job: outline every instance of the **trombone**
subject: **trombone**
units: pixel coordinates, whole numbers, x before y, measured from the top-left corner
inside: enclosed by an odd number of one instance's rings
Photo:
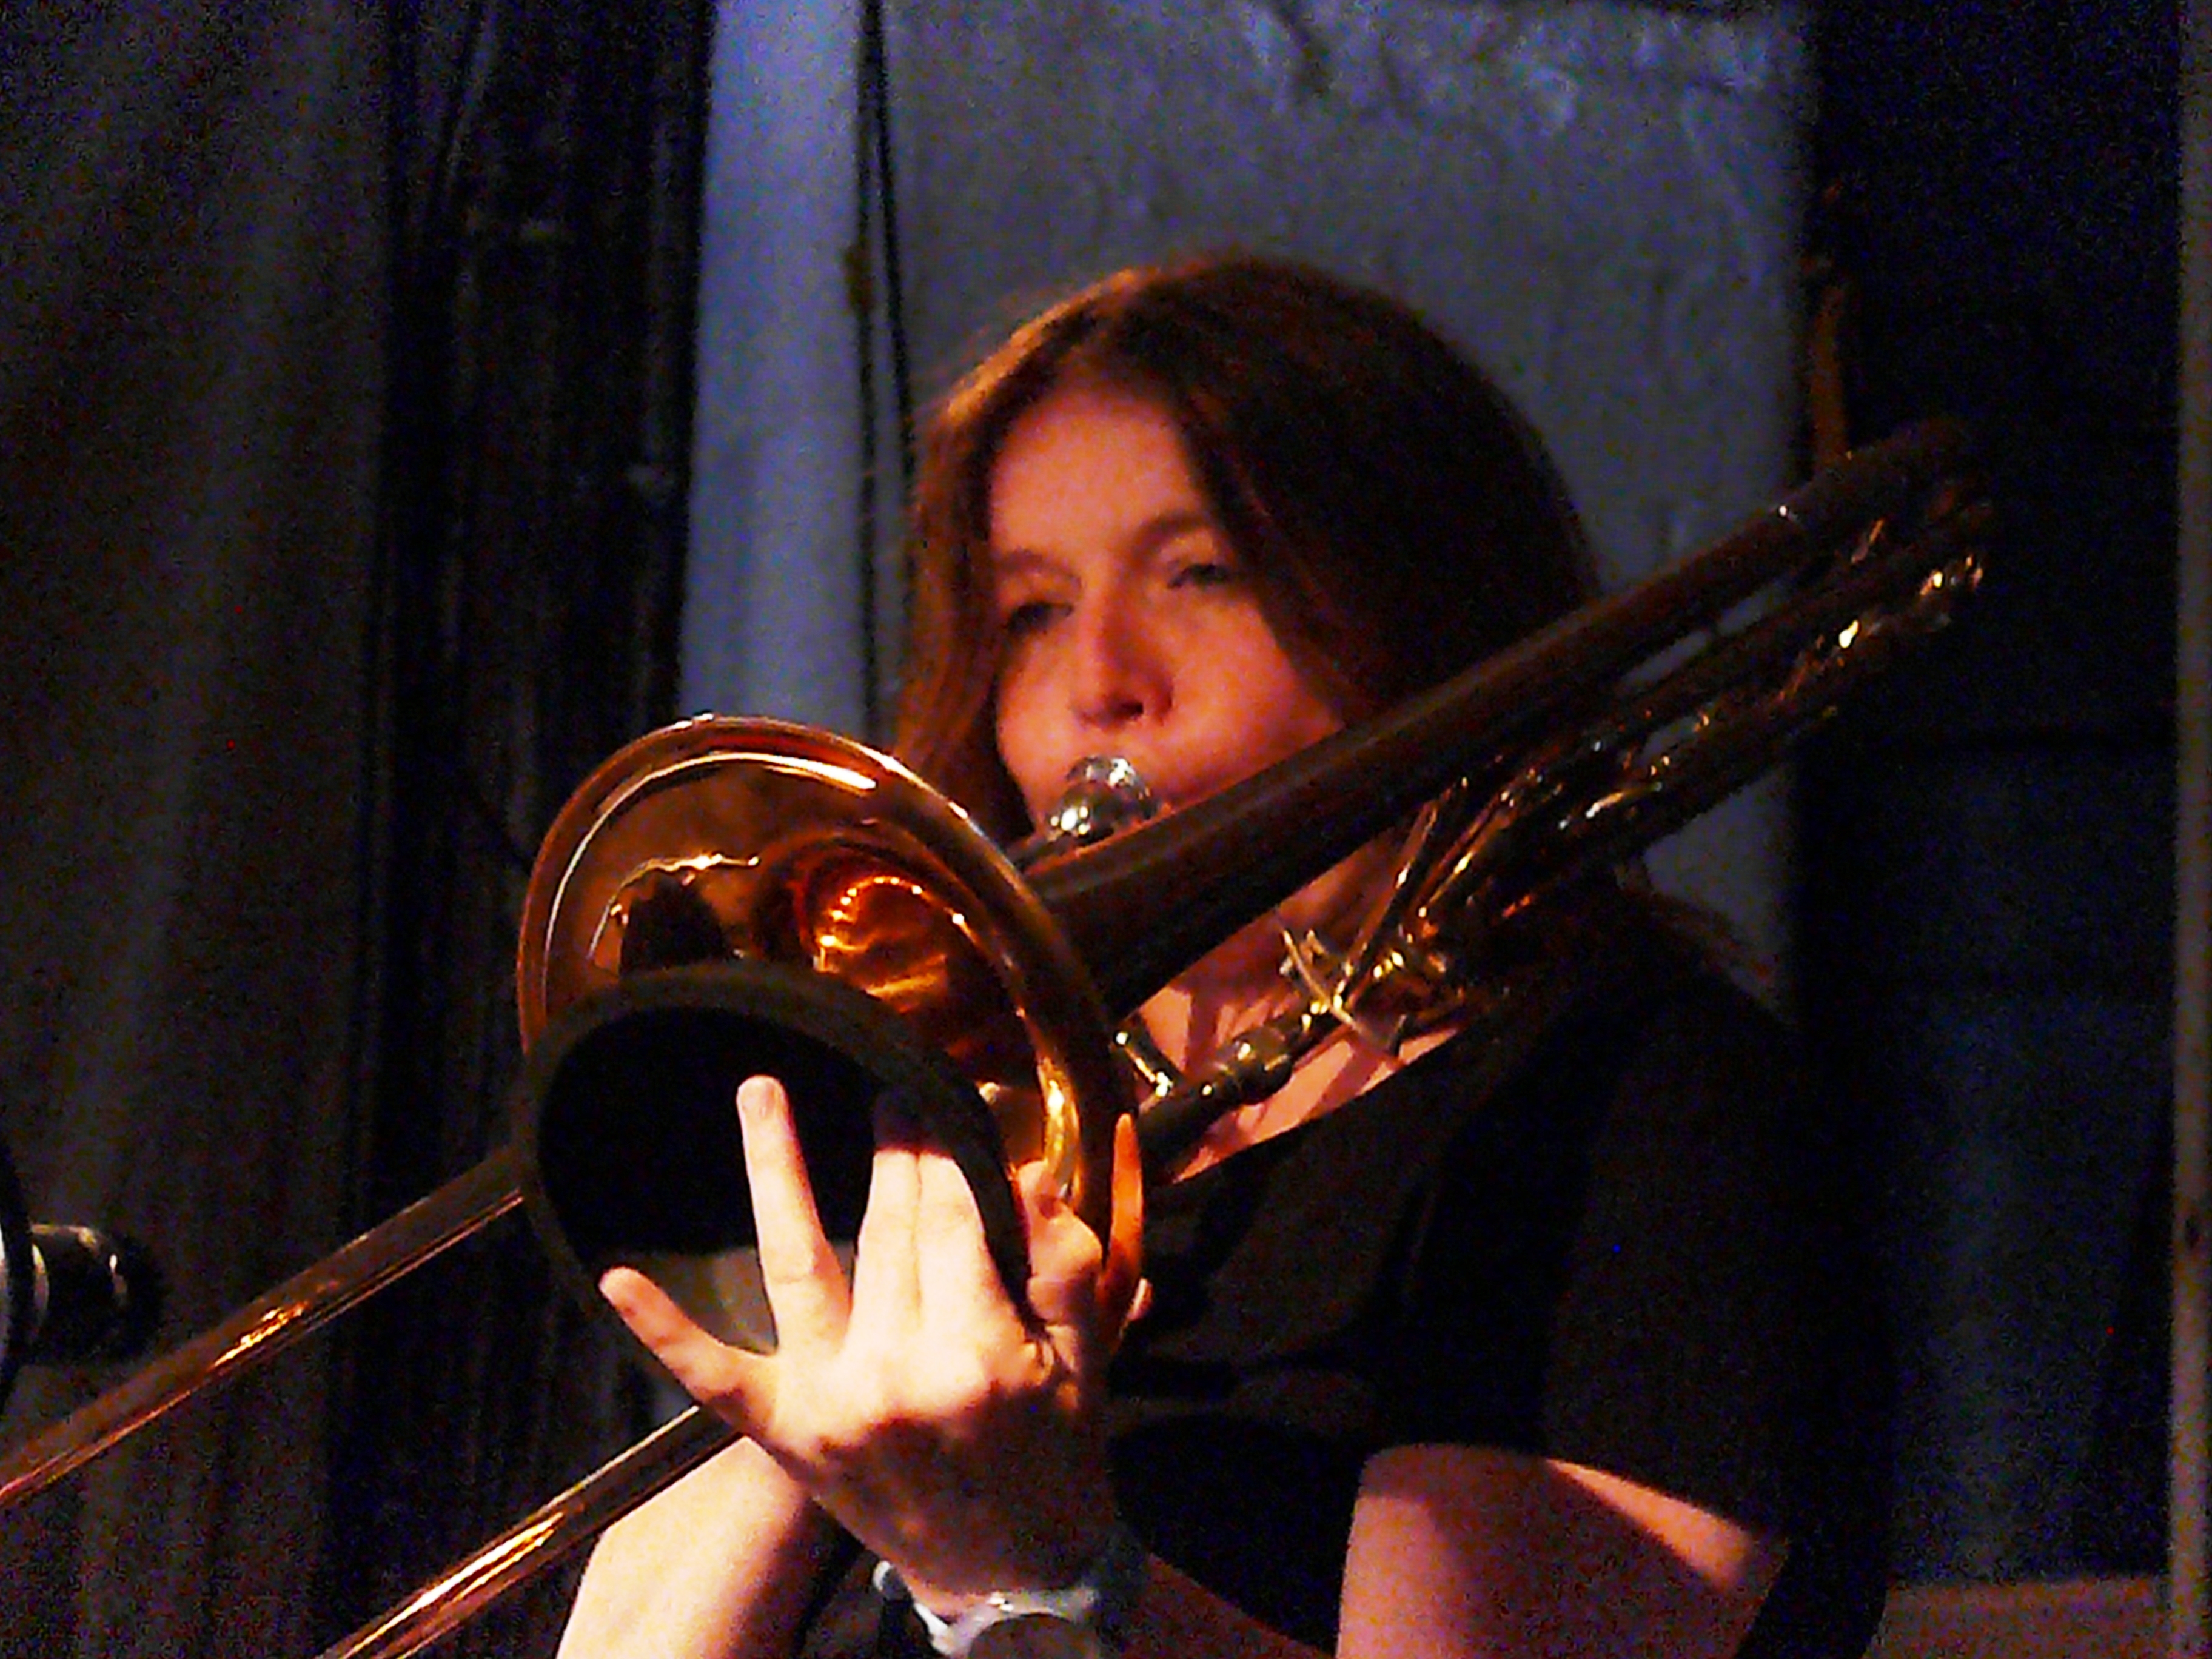
[[[1006,1170],[1042,1156],[1087,1219],[1103,1223],[1113,1124],[1131,1094],[1111,1028],[1189,963],[1379,833],[1410,821],[1409,852],[1385,911],[1344,951],[1308,964],[1312,1017],[1358,1020],[1371,990],[1395,1011],[1409,976],[1453,1019],[1479,994],[1484,932],[1585,875],[1618,865],[1747,783],[1857,686],[1942,625],[1978,583],[1994,519],[1956,425],[1929,422],[1848,458],[1706,550],[1523,641],[1443,684],[1168,817],[1025,843],[1019,868],[948,801],[890,758],[832,734],[771,721],[703,718],[653,732],[618,752],[579,788],[545,837],[526,900],[518,976],[526,1060],[514,1138],[481,1163],[0,1458],[0,1511],[47,1488],[190,1398],[257,1367],[450,1246],[521,1207],[583,1304],[643,1356],[592,1287],[610,1261],[638,1262],[725,1339],[772,1346],[750,1266],[750,1218],[741,1179],[699,1181],[697,1170],[737,1170],[693,1139],[736,1133],[728,1100],[749,1070],[812,1070],[823,1115],[800,1128],[832,1238],[852,1237],[871,1146],[866,1102],[887,1083],[917,1091],[925,1123],[967,1170],[1003,1273],[1021,1271]],[[410,1655],[451,1632],[728,1443],[732,1431],[695,1406],[321,1656]],[[1163,1079],[1139,1134],[1158,1149],[1266,1079]],[[0,1231],[0,1329],[13,1329],[27,1242]],[[672,1170],[694,1189],[671,1200],[653,1185]],[[0,1342],[0,1401],[20,1352]],[[712,1058],[671,1071],[659,1058],[677,1049]]]

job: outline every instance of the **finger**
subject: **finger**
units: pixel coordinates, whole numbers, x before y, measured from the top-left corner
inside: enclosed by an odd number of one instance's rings
[[[927,1150],[918,1156],[919,1200],[915,1228],[921,1299],[920,1316],[927,1328],[956,1328],[957,1322],[981,1320],[983,1328],[999,1325],[1018,1327],[1021,1321],[987,1246],[980,1209],[963,1170],[948,1155]]]
[[[753,1076],[739,1085],[737,1099],[763,1286],[775,1322],[779,1349],[819,1352],[841,1341],[849,1315],[850,1289],[823,1230],[785,1090],[776,1079]]]
[[[1102,1334],[1109,1349],[1117,1345],[1125,1326],[1140,1314],[1146,1288],[1142,1275],[1142,1242],[1144,1224],[1144,1170],[1134,1114],[1124,1114],[1115,1124],[1111,1220],[1097,1291]]]
[[[691,1319],[671,1297],[641,1272],[618,1266],[602,1274],[599,1288],[624,1322],[693,1397],[748,1435],[769,1420],[774,1405],[775,1361],[726,1346]]]
[[[1026,1286],[1027,1302],[1036,1318],[1050,1329],[1090,1325],[1096,1306],[1096,1285],[1102,1261],[1102,1249],[1097,1237],[1066,1202],[1049,1171],[1040,1161],[1024,1167],[1017,1175],[1016,1185],[1028,1225],[1030,1273]]]
[[[873,1341],[893,1342],[915,1327],[919,1316],[919,1285],[915,1234],[920,1196],[920,1176],[915,1123],[896,1090],[887,1091],[877,1100],[874,1113],[876,1150],[872,1165],[869,1193],[856,1243],[852,1309],[853,1327]]]

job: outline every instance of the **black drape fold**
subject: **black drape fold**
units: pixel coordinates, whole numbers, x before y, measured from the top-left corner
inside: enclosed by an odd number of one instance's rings
[[[444,97],[415,92],[419,130],[396,135],[394,328],[380,588],[377,824],[370,930],[376,966],[353,1182],[357,1221],[366,1225],[486,1153],[506,1136],[505,1092],[518,1064],[512,965],[528,860],[546,823],[591,765],[672,712],[687,470],[697,168],[704,111],[706,9],[629,3],[586,8],[532,0],[482,9],[400,44],[394,56],[416,65],[450,64]],[[384,1299],[350,1334],[338,1399],[326,1607],[365,1617],[611,1452],[642,1420],[641,1387],[593,1341],[520,1229],[508,1227]],[[455,1653],[548,1648],[562,1606],[557,1583],[458,1640]]]

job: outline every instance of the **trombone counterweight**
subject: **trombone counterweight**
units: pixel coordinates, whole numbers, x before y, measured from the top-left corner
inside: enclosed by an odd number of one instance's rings
[[[520,1205],[512,1152],[503,1146],[472,1168],[76,1411],[0,1461],[0,1510],[42,1492],[131,1434],[200,1392],[210,1390],[260,1365],[404,1274]]]

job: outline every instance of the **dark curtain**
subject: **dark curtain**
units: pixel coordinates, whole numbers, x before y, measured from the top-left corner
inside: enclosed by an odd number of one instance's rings
[[[0,1114],[36,1215],[111,1223],[145,1240],[169,1277],[167,1340],[207,1325],[342,1238],[352,1020],[361,960],[357,881],[367,632],[385,352],[381,26],[335,0],[206,0],[160,8],[10,7],[0,30]],[[323,1532],[329,1356],[318,1351],[191,1407],[73,1483],[0,1520],[0,1651],[32,1659],[302,1649],[313,1632],[299,1561],[315,1559]],[[11,1443],[112,1378],[31,1372],[0,1425]]]
[[[590,763],[668,713],[686,483],[692,240],[708,12],[705,4],[359,4],[351,0],[200,0],[200,4],[10,6],[0,17],[0,1124],[37,1218],[106,1222],[145,1242],[169,1281],[160,1343],[181,1341],[496,1144],[515,1050],[510,963],[525,865],[550,813]],[[635,1387],[587,1340],[511,1224],[258,1375],[190,1405],[81,1475],[0,1519],[0,1655],[39,1656],[311,1652],[613,1449],[640,1415]],[[117,1380],[115,1370],[29,1370],[0,1421],[10,1446]],[[557,1583],[460,1638],[453,1652],[550,1650]]]
[[[584,774],[623,741],[667,719],[672,702],[689,430],[697,163],[703,133],[707,8],[635,0],[581,8],[558,0],[519,0],[426,21],[396,37],[402,186],[381,614],[385,699],[374,947],[381,969],[358,1150],[357,1221],[365,1225],[488,1153],[506,1136],[506,1091],[518,1061],[513,963],[528,864],[544,829]],[[524,1230],[510,1226],[383,1299],[353,1332],[342,1384],[328,1605],[365,1617],[599,1462],[636,1428],[647,1405],[639,1387],[556,1290]],[[483,1654],[546,1650],[565,1606],[564,1578],[485,1622],[449,1650]]]
[[[2047,0],[1955,9],[1883,0],[1821,9],[1814,35],[1822,87],[1817,143],[1838,264],[1856,293],[1850,409],[1859,437],[1937,411],[1966,417],[1978,434],[2001,520],[1988,580],[1951,638],[1872,689],[1811,748],[1798,776],[1804,933],[1797,953],[1808,1024],[1862,1103],[1892,1295],[1900,1390],[1895,1566],[1907,1581],[2157,1571],[2165,1547],[2165,1400],[2174,756],[2172,716],[2179,11],[2165,4]]]

